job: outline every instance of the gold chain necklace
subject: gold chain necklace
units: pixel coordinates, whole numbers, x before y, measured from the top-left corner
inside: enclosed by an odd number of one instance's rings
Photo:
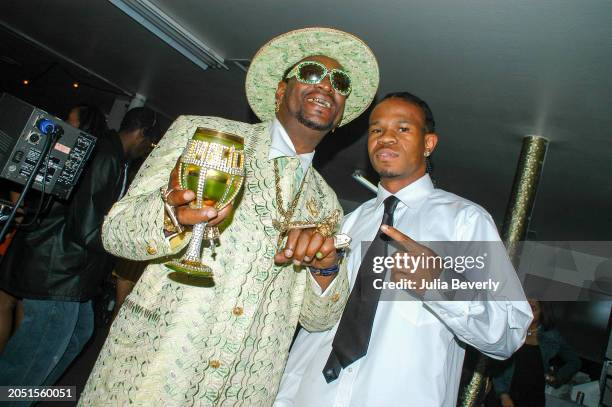
[[[276,202],[277,210],[280,216],[280,220],[273,220],[273,227],[279,232],[279,236],[277,246],[279,249],[282,242],[282,240],[292,224],[291,221],[302,192],[308,170],[304,174],[298,190],[296,194],[286,210],[284,208],[280,183],[280,175],[278,167],[278,161],[276,158],[274,161],[275,189],[276,195]]]

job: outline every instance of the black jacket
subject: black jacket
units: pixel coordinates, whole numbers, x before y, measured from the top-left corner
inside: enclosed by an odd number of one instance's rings
[[[103,249],[100,233],[104,217],[119,197],[123,184],[127,161],[119,137],[115,132],[98,139],[94,154],[68,203],[54,202],[49,212],[44,214],[35,230],[27,231],[21,230],[16,234],[8,251],[0,266],[0,288],[17,297],[35,299],[48,299],[70,301],[84,301],[93,297],[112,266],[111,257]]]

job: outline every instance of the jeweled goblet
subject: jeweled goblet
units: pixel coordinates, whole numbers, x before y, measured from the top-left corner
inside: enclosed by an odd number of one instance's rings
[[[189,189],[195,192],[196,198],[192,203],[192,207],[214,206],[219,211],[232,202],[242,187],[244,176],[244,145],[243,138],[235,135],[215,130],[199,127],[185,148],[180,160],[179,173],[180,188]],[[192,237],[186,252],[180,260],[166,263],[167,267],[179,273],[184,273],[191,277],[213,279],[213,269],[202,262],[202,242],[204,238],[210,241],[213,249],[215,244],[214,240],[220,236],[217,227],[208,227],[206,221],[193,226]]]

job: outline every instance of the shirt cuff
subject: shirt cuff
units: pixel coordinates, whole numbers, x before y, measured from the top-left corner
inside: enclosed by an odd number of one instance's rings
[[[333,289],[333,288],[336,283],[337,278],[334,278],[333,280],[328,286],[324,292],[310,271],[308,271],[308,276],[313,292],[319,297],[323,297],[327,295],[329,291]]]

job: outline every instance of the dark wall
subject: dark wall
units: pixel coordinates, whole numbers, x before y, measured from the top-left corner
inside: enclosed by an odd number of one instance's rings
[[[111,87],[98,79],[37,47],[0,29],[0,92],[7,92],[29,103],[61,118],[65,118],[70,109],[77,104],[85,103],[97,106],[106,113],[110,112],[115,97],[123,93],[119,90]],[[24,79],[30,81],[27,85],[23,83]],[[78,83],[78,87],[73,87],[73,83]]]

